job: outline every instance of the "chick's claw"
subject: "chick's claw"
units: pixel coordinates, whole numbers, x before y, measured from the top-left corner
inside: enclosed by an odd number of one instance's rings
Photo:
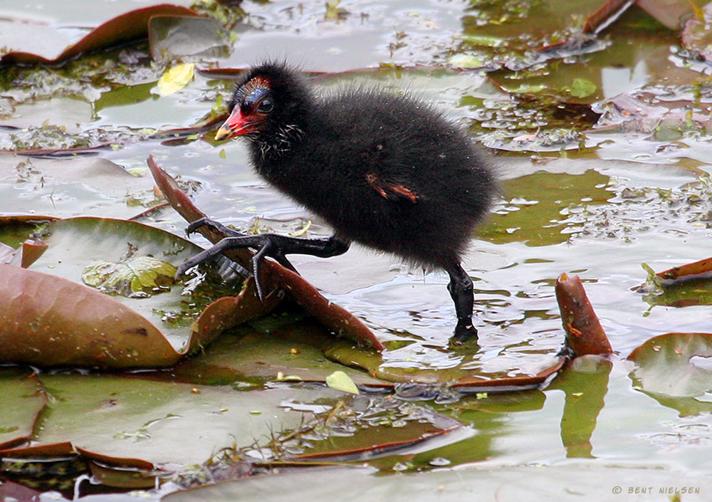
[[[477,329],[473,326],[471,321],[465,321],[459,320],[457,324],[455,329],[454,334],[451,339],[451,343],[457,345],[461,345],[473,341],[476,343],[478,338],[478,333]]]
[[[272,246],[271,242],[267,241],[252,258],[252,266],[256,292],[259,300],[262,302],[264,301],[264,289],[261,282],[261,267],[262,261],[268,254]]]

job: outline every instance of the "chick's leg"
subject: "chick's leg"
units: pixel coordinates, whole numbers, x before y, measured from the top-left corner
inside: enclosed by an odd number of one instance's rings
[[[319,239],[302,239],[273,234],[263,234],[251,236],[243,235],[225,238],[213,246],[199,253],[187,260],[177,269],[176,277],[181,276],[189,269],[231,249],[250,248],[258,250],[252,259],[253,273],[255,280],[258,297],[262,300],[264,296],[264,291],[260,279],[261,262],[264,257],[269,256],[288,268],[295,270],[286,258],[286,254],[304,254],[322,257],[330,257],[345,253],[349,249],[350,243],[335,236]]]
[[[457,323],[453,337],[453,341],[457,343],[462,343],[478,336],[476,328],[473,326],[472,317],[474,302],[474,288],[472,280],[467,273],[462,267],[458,261],[453,261],[445,268],[450,277],[450,282],[448,285],[448,289],[455,305],[457,319]]]

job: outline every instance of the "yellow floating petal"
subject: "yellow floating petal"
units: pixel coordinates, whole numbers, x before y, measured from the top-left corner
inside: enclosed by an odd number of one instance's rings
[[[166,96],[174,93],[180,90],[186,86],[193,80],[195,65],[191,63],[186,63],[184,64],[179,64],[170,68],[162,75],[158,82],[158,94],[161,96]]]

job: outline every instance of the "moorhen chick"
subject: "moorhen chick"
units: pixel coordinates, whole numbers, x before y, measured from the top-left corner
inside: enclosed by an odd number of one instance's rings
[[[295,270],[285,256],[292,253],[329,257],[345,253],[353,241],[399,256],[414,265],[443,268],[450,276],[449,291],[454,302],[458,320],[454,339],[461,342],[478,334],[472,323],[473,305],[473,282],[460,265],[460,259],[469,242],[475,226],[482,220],[498,190],[493,170],[465,133],[420,99],[366,87],[352,87],[329,96],[317,96],[297,71],[283,64],[265,63],[248,70],[238,83],[230,105],[231,114],[216,134],[216,139],[243,137],[250,141],[251,162],[258,173],[279,190],[324,219],[336,230],[332,237],[317,239],[302,239],[273,234],[244,235],[206,218],[194,222],[186,230],[189,234],[203,225],[211,225],[231,235],[217,244],[186,261],[179,269],[178,275],[227,249],[249,247],[257,250],[253,260],[253,276],[258,279],[261,259],[268,256],[290,269]],[[258,294],[262,299],[263,289],[257,281]]]

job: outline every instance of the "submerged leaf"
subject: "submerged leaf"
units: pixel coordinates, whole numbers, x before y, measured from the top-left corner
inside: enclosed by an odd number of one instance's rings
[[[589,80],[581,78],[574,79],[569,91],[572,96],[578,98],[584,98],[589,96],[596,92],[597,88],[596,84]]]
[[[191,63],[187,63],[183,64],[179,64],[169,69],[162,75],[157,84],[158,94],[161,96],[167,96],[180,90],[187,86],[192,80],[194,76],[195,65]]]
[[[170,263],[148,256],[135,256],[118,263],[103,261],[94,262],[88,265],[82,274],[82,281],[89,286],[95,287],[105,293],[131,297],[144,297],[169,290],[174,283],[176,268]]]
[[[326,384],[331,388],[337,390],[354,394],[359,394],[359,390],[352,380],[347,374],[342,371],[336,371],[330,375],[326,379]]]

